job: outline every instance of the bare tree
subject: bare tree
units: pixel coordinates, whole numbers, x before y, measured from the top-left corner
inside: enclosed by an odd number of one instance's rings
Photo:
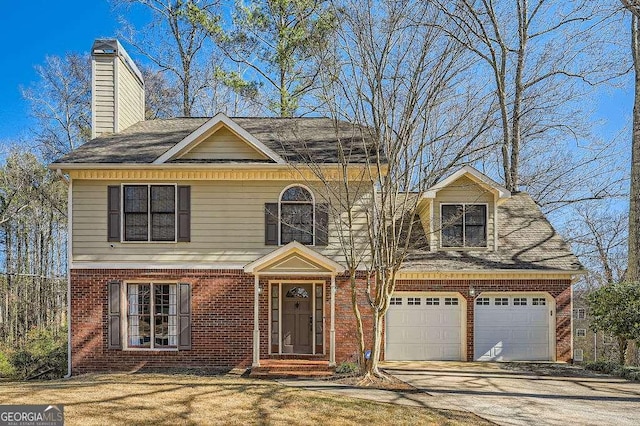
[[[447,37],[437,26],[427,24],[441,21],[442,13],[429,2],[407,0],[382,2],[376,5],[353,0],[334,3],[341,27],[333,46],[336,66],[322,69],[322,100],[337,129],[352,126],[356,136],[340,141],[336,154],[343,171],[341,181],[325,174],[323,165],[312,151],[307,151],[309,165],[320,180],[331,211],[330,215],[348,269],[352,306],[356,321],[359,362],[366,381],[384,377],[378,368],[381,351],[383,323],[396,283],[396,276],[414,247],[426,245],[424,230],[417,215],[424,189],[436,182],[455,166],[477,160],[487,149],[482,136],[490,127],[491,102],[480,93],[473,91],[473,62],[465,49]],[[363,318],[363,311],[372,319],[371,328]],[[364,359],[367,346],[371,348],[370,358]],[[297,146],[304,151],[306,145],[301,141]]]
[[[0,248],[2,255],[2,268],[0,272],[0,341],[15,346],[23,344],[29,331],[34,328],[50,330],[54,333],[60,333],[65,325],[66,287],[66,205],[66,186],[31,153],[23,150],[13,149],[0,169]]]
[[[152,20],[145,28],[137,29],[123,19],[120,35],[139,52],[156,65],[160,71],[171,75],[171,81],[175,83],[180,95],[176,99],[178,108],[183,116],[189,117],[203,109],[210,101],[206,100],[215,63],[212,63],[212,47],[208,43],[206,32],[199,26],[193,25],[186,15],[188,6],[195,3],[200,8],[218,16],[217,12],[221,1],[173,0],[114,0],[115,6],[128,7],[135,5],[142,6],[151,12]]]
[[[615,212],[611,205],[603,205],[594,202],[572,209],[572,218],[568,224],[570,229],[568,237],[577,256],[589,272],[582,280],[582,284],[589,288],[594,288],[603,285],[623,280],[626,269],[626,262],[627,226],[628,220],[626,212]]]
[[[36,66],[38,80],[30,86],[22,90],[22,95],[29,103],[32,117],[36,120],[32,130],[34,137],[34,141],[41,149],[46,160],[56,158],[76,148],[90,138],[91,84],[91,68],[89,59],[86,55],[68,54],[64,57],[51,56],[47,57],[44,64]]]
[[[494,1],[478,0],[461,0],[454,2],[439,2],[442,10],[450,17],[446,29],[455,40],[475,54],[480,60],[479,71],[489,79],[498,107],[495,139],[499,148],[499,162],[506,188],[516,192],[522,184],[532,193],[538,192],[548,197],[549,179],[559,181],[568,174],[560,170],[551,175],[549,169],[543,174],[538,173],[542,162],[552,159],[548,154],[559,151],[577,151],[579,155],[570,155],[562,160],[564,168],[571,168],[584,180],[589,174],[578,173],[588,165],[602,164],[592,152],[603,153],[598,147],[581,149],[592,142],[590,135],[591,122],[586,95],[597,85],[610,80],[626,72],[625,62],[612,53],[605,36],[615,12],[604,3],[587,0],[567,1],[539,0]],[[562,203],[607,197],[619,193],[619,179],[607,177],[604,182],[589,193],[580,193],[570,198],[565,197]],[[608,48],[608,54],[601,53]]]
[[[636,0],[621,0],[622,4],[632,14],[631,25],[631,54],[633,62],[634,76],[634,99],[631,152],[631,164],[629,219],[628,256],[628,263],[627,280],[634,282],[640,282],[640,166],[640,3]]]

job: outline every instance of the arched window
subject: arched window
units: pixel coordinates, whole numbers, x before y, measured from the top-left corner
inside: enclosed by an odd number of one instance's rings
[[[293,186],[286,189],[282,194],[279,201],[280,221],[280,243],[283,245],[297,240],[300,244],[311,245],[314,243],[314,201],[311,192],[302,186]]]

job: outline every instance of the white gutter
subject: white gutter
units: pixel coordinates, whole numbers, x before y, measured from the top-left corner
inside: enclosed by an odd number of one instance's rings
[[[71,348],[71,275],[72,247],[72,180],[63,174],[60,168],[56,168],[56,173],[61,179],[67,183],[68,187],[67,226],[68,226],[67,257],[67,330],[68,337],[67,348],[67,374],[63,378],[67,379],[71,377],[72,373]]]
[[[194,170],[241,169],[263,169],[267,170],[278,169],[283,169],[287,170],[293,168],[296,164],[286,164],[255,162],[246,162],[241,163],[226,163],[222,164],[212,163],[165,163],[161,164],[145,163],[54,163],[48,167],[53,170],[63,169],[61,170],[112,169],[190,169]],[[338,167],[342,168],[341,163],[325,163],[317,166],[321,169],[333,169]],[[363,164],[354,164],[348,167],[350,169],[361,169],[367,165]]]

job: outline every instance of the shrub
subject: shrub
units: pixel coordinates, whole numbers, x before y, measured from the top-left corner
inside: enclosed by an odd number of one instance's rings
[[[357,363],[351,362],[343,362],[337,366],[336,371],[337,374],[347,375],[348,374],[354,374],[358,372],[359,371],[359,367]]]
[[[10,361],[10,350],[0,348],[0,378],[11,378],[15,376],[15,370],[12,365]]]
[[[67,367],[67,346],[66,333],[63,331],[56,335],[51,330],[33,329],[27,334],[27,338],[24,345],[11,353],[9,359],[14,371],[13,376],[22,379],[27,379],[36,376],[40,379],[49,379],[60,378],[66,373]]]
[[[633,381],[640,381],[640,368],[638,367],[622,366],[618,364],[613,362],[601,361],[591,362],[585,364],[585,368],[589,370],[594,371],[600,372],[617,376]]]

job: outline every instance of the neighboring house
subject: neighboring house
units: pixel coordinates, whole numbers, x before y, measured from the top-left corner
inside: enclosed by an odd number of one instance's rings
[[[619,351],[617,342],[609,333],[601,332],[594,332],[590,327],[591,318],[589,314],[589,307],[587,301],[588,289],[575,289],[573,296],[573,330],[574,348],[573,361],[578,362],[609,361],[617,362]]]
[[[323,360],[332,365],[352,358],[357,351],[350,288],[336,227],[330,218],[321,183],[305,165],[309,155],[328,175],[339,179],[337,141],[349,148],[353,185],[367,185],[357,180],[366,159],[362,147],[363,128],[322,118],[230,118],[220,113],[212,118],[184,118],[144,121],[144,92],[141,74],[116,40],[99,40],[93,46],[93,131],[96,138],[50,165],[69,179],[69,243],[71,356],[73,373],[153,367],[215,367],[258,366],[263,359],[295,358]],[[464,167],[426,192],[417,206],[422,229],[415,237],[414,248],[399,277],[386,320],[384,354],[386,360],[571,360],[571,282],[582,267],[527,193],[512,193],[471,167]],[[361,195],[364,210],[374,187]],[[304,146],[306,155],[299,155],[299,147]]]

